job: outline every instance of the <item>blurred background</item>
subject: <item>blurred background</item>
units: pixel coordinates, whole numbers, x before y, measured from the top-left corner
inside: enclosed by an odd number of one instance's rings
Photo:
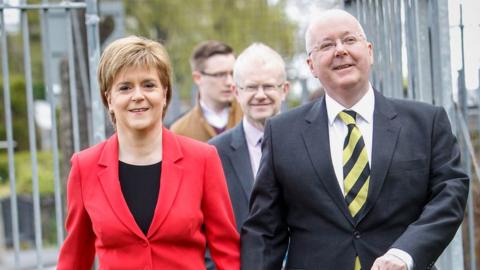
[[[355,14],[363,24],[375,51],[375,66],[371,82],[387,96],[413,99],[444,106],[447,110],[462,148],[465,166],[471,174],[473,187],[463,228],[437,266],[441,269],[476,269],[480,236],[476,230],[478,218],[478,165],[480,118],[480,49],[480,0],[315,0],[123,0],[50,1],[0,0],[0,36],[2,71],[0,85],[0,269],[54,269],[58,249],[64,237],[65,199],[64,192],[71,153],[87,147],[108,136],[113,131],[98,96],[95,71],[101,49],[115,39],[128,35],[139,35],[160,41],[166,46],[174,67],[174,95],[165,121],[169,123],[189,109],[195,101],[197,91],[192,83],[189,58],[195,45],[204,40],[217,39],[230,44],[237,54],[253,42],[263,42],[279,52],[287,62],[288,78],[292,86],[284,110],[309,102],[309,96],[321,86],[310,74],[305,62],[304,32],[310,18],[320,11],[331,8],[343,8]]]

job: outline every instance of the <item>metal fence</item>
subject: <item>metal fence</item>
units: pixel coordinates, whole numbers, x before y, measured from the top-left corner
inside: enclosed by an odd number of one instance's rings
[[[39,181],[37,133],[34,117],[34,83],[32,73],[31,42],[32,34],[30,28],[29,19],[37,17],[40,23],[41,49],[43,72],[43,82],[50,111],[50,136],[53,165],[54,191],[55,224],[56,236],[56,247],[60,246],[64,238],[64,221],[62,193],[62,182],[60,178],[60,158],[58,133],[58,109],[59,97],[55,90],[58,85],[55,81],[59,76],[59,63],[55,62],[54,49],[57,45],[55,39],[65,45],[65,55],[61,56],[66,65],[68,87],[63,91],[69,91],[69,98],[73,147],[73,151],[80,151],[80,130],[77,94],[80,84],[77,80],[78,74],[85,73],[86,68],[79,68],[79,63],[84,57],[79,55],[82,51],[82,42],[88,43],[88,66],[89,74],[84,74],[83,78],[87,78],[89,98],[86,102],[91,113],[90,126],[94,127],[91,131],[89,144],[102,140],[104,136],[103,109],[98,93],[98,86],[95,78],[95,73],[100,54],[97,4],[95,0],[88,0],[84,2],[64,1],[60,3],[51,3],[45,0],[38,4],[27,4],[24,0],[14,4],[4,1],[0,1],[0,28],[4,111],[6,130],[6,147],[8,154],[8,177],[10,184],[9,202],[11,223],[6,227],[11,228],[13,251],[13,269],[31,268],[42,269],[49,263],[44,261],[44,246],[42,234],[41,203]],[[11,35],[7,32],[7,17],[17,11],[20,19],[18,22],[21,35],[21,43],[12,45],[21,48],[23,56],[23,69],[28,116],[28,127],[29,151],[31,160],[32,194],[35,258],[33,262],[22,256],[19,225],[19,207],[17,194],[13,127],[11,97],[19,93],[11,93],[10,75],[10,68],[17,59],[9,59],[9,48]],[[79,20],[85,24],[87,41],[81,39]],[[80,18],[79,14],[85,14],[84,18]],[[99,118],[96,114],[103,114]]]
[[[64,202],[62,195],[65,175],[63,171],[69,162],[64,160],[73,152],[104,139],[106,127],[105,116],[99,93],[95,74],[100,54],[99,29],[99,19],[96,0],[87,0],[83,2],[66,1],[53,3],[43,0],[41,4],[26,4],[25,0],[15,5],[0,0],[0,36],[4,110],[6,130],[6,142],[0,142],[0,155],[2,147],[7,149],[10,194],[8,207],[12,223],[2,227],[2,205],[0,209],[0,235],[3,227],[10,229],[13,249],[13,269],[22,269],[28,267],[40,269],[50,266],[50,262],[45,260],[45,246],[42,235],[45,226],[42,222],[42,202],[40,194],[38,158],[38,132],[34,118],[34,83],[31,58],[31,32],[29,18],[38,16],[40,23],[41,49],[44,87],[51,114],[50,119],[51,128],[49,134],[54,184],[53,210],[56,236],[54,254],[64,239]],[[461,143],[465,165],[468,170],[474,156],[467,126],[463,116],[455,107],[451,86],[449,33],[447,0],[343,0],[343,7],[358,17],[375,49],[375,63],[371,82],[387,96],[420,100],[445,107]],[[28,114],[28,134],[32,181],[31,210],[33,217],[33,245],[35,250],[32,262],[28,262],[21,251],[21,232],[19,218],[19,199],[16,192],[15,147],[11,97],[16,94],[11,92],[10,71],[12,63],[19,60],[9,58],[9,35],[6,30],[5,19],[7,11],[20,11],[20,22],[21,44],[16,44],[23,51],[23,70]],[[436,265],[440,269],[464,269],[461,229]],[[469,204],[469,241],[468,249],[470,269],[475,269],[475,248],[473,234],[473,205],[470,197]],[[58,62],[55,58],[55,44],[52,40],[52,35],[66,44],[65,53]],[[64,140],[73,142],[68,150],[58,145],[65,133],[69,135]],[[68,113],[67,130],[64,122],[59,133],[58,120]],[[61,84],[62,92],[67,93],[66,98],[60,97],[55,90]],[[67,109],[58,110],[61,104],[68,104]],[[2,265],[1,256],[3,251],[0,247],[0,269]],[[60,17],[61,24],[53,19]],[[64,166],[59,166],[62,159]]]
[[[345,9],[356,15],[364,26],[367,37],[373,42],[375,63],[371,80],[374,86],[381,90],[387,96],[417,100],[442,106],[447,110],[454,130],[459,140],[462,151],[462,160],[466,170],[470,173],[474,154],[468,127],[466,120],[466,102],[461,100],[467,98],[460,96],[458,107],[453,100],[450,55],[450,42],[447,0],[395,0],[391,1],[373,0],[344,0]],[[467,208],[467,237],[466,245],[468,252],[464,252],[462,240],[462,229],[459,230],[450,245],[437,262],[437,268],[442,269],[464,269],[464,265],[471,270],[476,269],[476,262],[472,195],[469,198]],[[464,253],[469,260],[464,263]]]

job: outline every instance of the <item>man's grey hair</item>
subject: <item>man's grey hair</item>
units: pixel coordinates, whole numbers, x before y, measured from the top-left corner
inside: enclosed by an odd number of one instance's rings
[[[241,82],[243,73],[246,68],[252,68],[263,65],[276,67],[281,73],[282,79],[286,80],[285,62],[278,52],[277,52],[268,46],[262,43],[257,42],[252,44],[248,47],[242,52],[240,54],[235,61],[233,78],[235,83],[238,84]]]
[[[305,33],[305,46],[307,54],[310,54],[316,44],[314,44],[313,31],[317,24],[326,20],[329,18],[340,16],[346,16],[351,17],[355,20],[358,25],[360,35],[367,40],[365,32],[362,26],[358,20],[351,14],[341,9],[332,9],[318,13],[313,16],[314,18],[309,24]]]

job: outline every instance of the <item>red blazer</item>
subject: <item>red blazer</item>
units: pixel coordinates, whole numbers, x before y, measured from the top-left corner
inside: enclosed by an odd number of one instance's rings
[[[159,269],[164,270],[205,269],[204,256],[207,241],[214,261],[218,270],[240,269],[239,239],[220,160],[214,147],[188,138],[172,134],[168,129],[163,129],[163,149],[162,170],[159,195],[153,219],[146,237],[137,225],[125,201],[118,178],[118,141],[116,135],[97,145],[73,155],[67,190],[68,206],[68,214],[66,224],[68,235],[60,251],[58,269],[91,269],[95,253],[99,259],[99,269],[105,270],[114,269]]]

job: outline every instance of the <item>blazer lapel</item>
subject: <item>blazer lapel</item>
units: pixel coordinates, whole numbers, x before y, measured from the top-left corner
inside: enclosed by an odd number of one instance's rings
[[[354,225],[355,223],[351,215],[348,210],[345,200],[340,188],[334,171],[330,153],[328,119],[324,97],[315,103],[305,117],[306,123],[302,133],[306,148],[317,175],[335,203],[348,221]]]
[[[371,172],[369,188],[369,192],[364,210],[360,212],[359,216],[357,220],[359,222],[369,211],[373,206],[378,198],[391,163],[401,127],[400,123],[396,119],[397,114],[388,100],[378,92],[374,90],[375,96],[375,107],[373,121],[372,152],[371,159]]]
[[[253,187],[254,177],[251,166],[248,148],[243,128],[243,122],[234,128],[232,136],[231,145],[232,150],[229,155],[231,159],[231,163],[235,171],[237,178],[241,185],[248,202]]]
[[[137,225],[124,198],[119,181],[118,170],[118,142],[117,135],[115,134],[108,139],[100,156],[98,164],[103,168],[97,174],[105,195],[110,204],[112,210],[118,218],[128,229],[141,238],[145,238],[144,234]]]
[[[162,134],[162,144],[163,150],[162,165],[162,169],[160,181],[160,189],[153,219],[148,232],[147,237],[150,238],[161,226],[165,220],[172,206],[175,199],[183,177],[184,169],[178,162],[184,157],[179,143],[176,137],[171,132],[164,128]]]

